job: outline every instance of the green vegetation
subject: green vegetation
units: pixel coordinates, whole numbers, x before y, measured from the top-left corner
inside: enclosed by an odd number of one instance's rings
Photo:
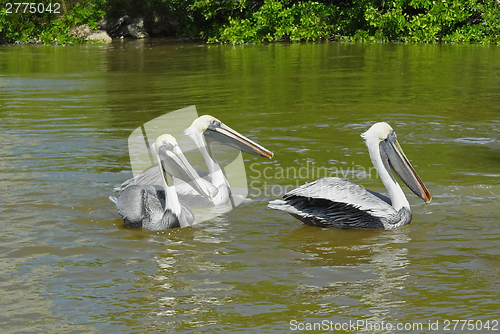
[[[143,17],[153,35],[165,35],[181,37],[200,37],[210,42],[240,43],[272,41],[305,41],[328,40],[421,42],[425,43],[448,42],[500,43],[500,0],[343,0],[337,1],[329,0],[307,1],[285,0],[85,0],[80,2],[61,15],[47,12],[8,14],[6,3],[0,9],[0,41],[7,42],[15,41],[53,43],[71,43],[84,41],[77,29],[83,25],[91,29],[96,29],[98,19],[105,17],[115,19],[125,15],[132,17]],[[47,6],[53,0],[37,0]]]
[[[334,7],[313,1],[292,3],[287,0],[266,0],[262,6],[257,10],[253,12],[245,18],[238,17],[234,18],[230,16],[227,23],[223,25],[215,35],[209,38],[210,41],[219,41],[235,43],[284,40],[297,41],[306,40],[304,41],[323,39],[328,39],[334,30],[334,26],[332,20],[337,9]],[[243,13],[244,8],[240,7]]]
[[[437,42],[465,42],[498,43],[500,39],[500,4],[492,0],[396,0],[387,2],[382,0],[309,1],[265,0],[263,4],[254,10],[249,10],[250,4],[240,1],[241,14],[228,17],[227,22],[221,24],[219,31],[212,35],[209,40],[235,43],[280,40],[310,40],[327,39],[361,41],[391,41],[432,43]]]
[[[386,41],[425,42],[480,42],[487,43],[500,41],[500,5],[494,1],[468,0],[439,1],[423,0],[399,0],[393,2],[385,7],[375,7],[371,5],[366,7],[365,16],[366,22],[371,26],[366,31],[371,39],[375,38]]]
[[[97,25],[97,20],[105,15],[105,11],[101,10],[106,0],[87,0],[81,1],[69,10],[66,9],[66,3],[59,1],[43,0],[27,3],[34,6],[26,6],[22,2],[20,6],[13,1],[8,1],[2,0],[0,12],[0,42],[16,42],[14,41],[36,43],[41,42],[47,44],[66,44],[83,42],[85,40],[75,28],[85,25],[89,29],[96,29]]]

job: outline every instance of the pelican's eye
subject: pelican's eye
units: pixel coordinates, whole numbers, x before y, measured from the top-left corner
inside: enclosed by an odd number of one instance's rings
[[[220,121],[216,119],[212,119],[210,122],[210,125],[214,126],[219,127],[221,123]]]
[[[391,130],[385,139],[387,141],[392,141],[392,142],[396,141],[397,137],[396,139],[396,135],[394,131],[395,130]]]
[[[167,141],[163,141],[161,147],[160,145],[159,151],[173,151],[173,150],[175,147],[175,145]]]

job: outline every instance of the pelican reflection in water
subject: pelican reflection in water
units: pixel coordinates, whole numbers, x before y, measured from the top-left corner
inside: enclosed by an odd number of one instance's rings
[[[158,167],[152,167],[158,171],[161,182],[150,184],[130,185],[122,190],[117,198],[109,197],[116,205],[118,213],[123,219],[126,226],[135,227],[141,227],[155,231],[192,225],[195,219],[194,215],[190,209],[180,202],[175,189],[173,178],[181,178],[191,187],[210,201],[216,193],[216,189],[205,182],[199,182],[202,180],[186,159],[173,136],[166,134],[156,138],[154,152],[158,162]]]
[[[185,134],[194,142],[202,155],[209,171],[197,171],[199,175],[204,178],[198,182],[207,183],[205,187],[216,187],[216,193],[211,201],[197,192],[182,179],[175,179],[175,187],[178,194],[183,201],[195,206],[222,205],[228,203],[230,195],[230,185],[219,164],[210,154],[207,148],[207,140],[211,143],[215,143],[229,146],[242,151],[255,155],[268,158],[273,158],[273,153],[265,148],[244,136],[223,123],[215,117],[208,115],[203,115],[193,121],[190,127],[185,130]],[[146,185],[159,184],[161,177],[159,169],[153,167],[146,170],[137,176],[124,182],[119,189],[122,191],[132,185]]]
[[[273,209],[281,210],[287,212],[307,225],[332,228],[353,229],[381,228],[392,229],[410,223],[412,218],[409,204],[400,186],[391,172],[391,168],[398,176],[413,192],[427,203],[431,201],[431,195],[406,157],[397,140],[395,132],[387,123],[378,122],[361,135],[365,140],[371,160],[381,180],[388,192],[389,197],[365,189],[348,180],[336,177],[326,177],[299,187],[285,194],[282,200],[271,201],[268,206]]]

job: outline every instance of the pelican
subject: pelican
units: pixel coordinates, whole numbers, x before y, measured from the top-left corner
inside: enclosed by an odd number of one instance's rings
[[[211,156],[207,147],[207,139],[209,143],[217,143],[229,146],[251,154],[268,158],[273,158],[273,153],[229,127],[213,116],[207,115],[203,115],[198,118],[185,130],[185,134],[194,142],[202,155],[209,171],[197,171],[204,178],[198,182],[210,183],[206,187],[214,186],[218,191],[211,201],[209,201],[180,179],[175,179],[175,187],[180,197],[193,205],[201,206],[212,205],[221,205],[225,204],[229,201],[230,193],[230,185],[220,166]],[[149,168],[136,177],[126,181],[121,185],[120,190],[122,190],[133,184],[157,184],[161,181],[160,172],[157,168]]]
[[[299,187],[285,194],[282,199],[269,202],[268,207],[287,212],[307,225],[323,227],[349,229],[355,228],[359,229],[378,228],[393,229],[411,222],[411,215],[410,206],[400,186],[390,171],[390,167],[398,176],[413,192],[427,203],[431,201],[431,195],[405,155],[397,140],[396,134],[388,123],[380,122],[373,125],[365,132],[361,136],[365,141],[373,164],[381,180],[388,192],[390,198],[363,188],[346,179],[334,177],[326,177]]]
[[[199,182],[200,177],[186,159],[179,147],[175,138],[167,133],[156,138],[154,151],[158,162],[157,168],[163,187],[158,185],[130,185],[121,191],[118,198],[109,197],[116,205],[118,213],[124,220],[124,225],[135,227],[142,227],[154,231],[189,226],[194,222],[194,214],[184,205],[179,200],[175,188],[172,177],[176,177],[191,181],[189,185],[193,186],[198,192],[210,200],[214,193],[213,189],[208,188],[206,183]]]
[[[203,115],[195,120],[190,127],[185,130],[185,134],[193,140],[198,148],[204,159],[208,169],[208,173],[202,173],[209,175],[211,183],[217,188],[218,192],[216,196],[212,199],[214,205],[223,205],[229,201],[230,191],[230,185],[220,166],[211,156],[207,148],[207,141],[227,145],[240,150],[251,154],[269,158],[273,158],[273,153],[232,129],[213,116],[207,115]],[[191,189],[181,185],[179,191],[185,193],[189,190],[189,194],[193,194]]]

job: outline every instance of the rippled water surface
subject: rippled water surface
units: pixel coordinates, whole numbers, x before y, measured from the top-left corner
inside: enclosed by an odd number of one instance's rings
[[[441,45],[347,44],[249,45],[244,47],[171,44],[156,39],[99,46],[50,47],[18,46],[0,47],[0,211],[2,215],[0,241],[0,326],[2,333],[35,332],[72,333],[233,332],[283,332],[325,320],[338,324],[361,321],[423,324],[423,328],[409,331],[427,333],[429,322],[439,321],[439,332],[460,332],[444,330],[445,319],[500,321],[500,46]],[[113,195],[113,188],[131,176],[127,140],[132,130],[160,115],[194,104],[200,114],[210,114],[276,153],[272,161],[244,154],[251,194],[238,208],[200,225],[159,233],[125,228],[108,196]],[[360,134],[375,121],[387,121],[394,127],[402,147],[434,197],[432,203],[425,204],[405,187],[413,213],[413,224],[396,230],[329,230],[305,226],[287,214],[267,209],[267,202],[295,186],[327,174],[348,177],[373,190],[385,191],[372,166]]]

